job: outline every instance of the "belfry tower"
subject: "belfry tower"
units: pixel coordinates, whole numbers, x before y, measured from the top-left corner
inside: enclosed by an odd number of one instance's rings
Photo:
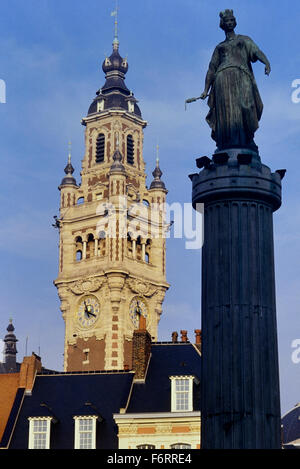
[[[165,262],[165,224],[163,207],[167,191],[161,179],[162,174],[157,161],[150,187],[146,186],[145,164],[143,158],[143,130],[148,123],[143,119],[134,94],[127,88],[124,81],[128,68],[127,60],[119,55],[119,41],[115,36],[112,54],[104,60],[102,68],[106,79],[104,86],[98,91],[82,123],[85,127],[85,154],[82,161],[81,184],[76,183],[70,155],[65,170],[66,175],[60,184],[60,216],[57,222],[60,234],[59,253],[59,274],[54,283],[58,289],[65,326],[64,371],[118,370],[132,367],[132,337],[142,315],[146,320],[147,329],[153,339],[157,341],[157,330],[165,294],[169,286],[166,281]]]

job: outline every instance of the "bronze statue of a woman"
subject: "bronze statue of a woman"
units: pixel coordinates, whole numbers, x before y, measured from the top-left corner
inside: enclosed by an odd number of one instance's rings
[[[212,130],[212,137],[216,142],[218,150],[233,148],[247,148],[257,151],[257,147],[254,142],[254,134],[258,127],[262,113],[263,105],[256,83],[252,69],[251,62],[259,61],[265,64],[265,72],[268,76],[270,72],[270,64],[266,56],[248,36],[235,34],[236,20],[231,9],[220,13],[220,26],[225,32],[227,38],[216,47],[211,59],[205,82],[205,89],[199,98],[204,99],[209,95],[208,104],[210,110],[206,119]]]

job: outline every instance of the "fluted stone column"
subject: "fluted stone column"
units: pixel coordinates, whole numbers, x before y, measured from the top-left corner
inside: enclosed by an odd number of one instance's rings
[[[206,157],[196,160],[201,172],[190,176],[193,184],[193,205],[204,202],[204,243],[202,251],[202,411],[202,448],[280,448],[280,405],[274,267],[273,228],[273,212],[279,208],[281,203],[281,180],[285,171],[272,172],[263,164],[257,154],[236,149],[214,154],[213,161]]]

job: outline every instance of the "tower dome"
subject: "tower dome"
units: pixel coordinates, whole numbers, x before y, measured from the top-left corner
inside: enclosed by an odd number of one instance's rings
[[[87,116],[112,109],[116,109],[123,110],[141,117],[141,112],[136,102],[138,102],[134,96],[133,92],[128,89],[125,83],[125,76],[128,70],[128,65],[127,58],[122,57],[119,52],[119,43],[116,37],[113,43],[113,49],[112,54],[103,61],[102,69],[105,74],[105,85],[96,92],[96,96],[89,108]]]

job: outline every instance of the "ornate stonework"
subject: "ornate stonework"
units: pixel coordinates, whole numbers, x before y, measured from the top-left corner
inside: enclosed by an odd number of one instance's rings
[[[145,164],[143,158],[143,130],[147,123],[137,114],[120,109],[106,109],[90,114],[82,122],[85,127],[85,154],[82,161],[81,184],[69,183],[69,179],[60,185],[61,199],[59,224],[60,228],[59,273],[55,282],[61,302],[61,308],[65,324],[65,371],[101,369],[118,370],[131,363],[131,340],[136,323],[130,315],[130,308],[133,298],[137,296],[144,299],[147,310],[147,328],[153,340],[157,340],[157,332],[164,296],[169,286],[165,274],[165,240],[163,236],[150,238],[152,232],[148,224],[152,203],[164,203],[167,192],[164,185],[150,189],[146,186]],[[166,227],[162,212],[155,233],[159,230],[164,234]],[[144,201],[148,206],[143,205],[143,217],[139,216],[132,208]],[[95,304],[99,305],[96,319],[92,315],[97,313],[92,309]],[[132,234],[132,226],[141,230]],[[112,225],[111,211],[114,216]]]

